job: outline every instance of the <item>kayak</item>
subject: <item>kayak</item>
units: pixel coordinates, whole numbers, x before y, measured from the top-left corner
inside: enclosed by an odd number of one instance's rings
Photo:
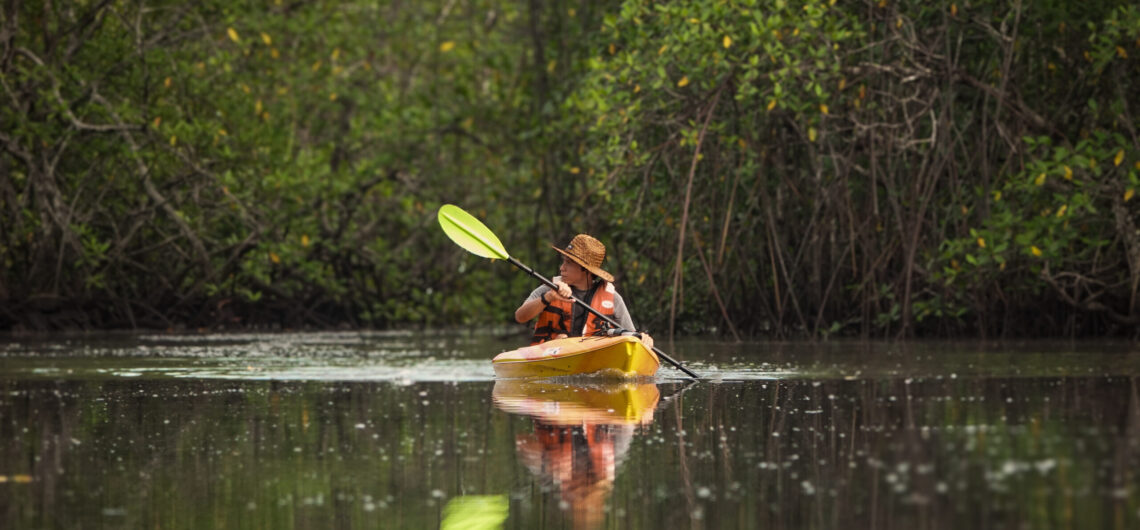
[[[492,397],[495,407],[508,413],[524,415],[551,425],[605,424],[610,425],[645,425],[651,423],[660,395],[656,384],[627,382],[589,385],[557,384],[543,380],[502,379],[495,382]]]
[[[590,374],[623,378],[652,377],[661,365],[657,355],[643,345],[639,339],[630,336],[597,337],[591,336],[557,339],[499,354],[492,361],[496,376],[503,378],[518,378],[545,377]]]

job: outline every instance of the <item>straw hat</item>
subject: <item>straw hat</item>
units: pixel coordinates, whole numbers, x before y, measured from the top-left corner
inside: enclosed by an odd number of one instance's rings
[[[586,234],[579,234],[563,249],[552,246],[558,252],[577,263],[590,272],[608,282],[614,282],[614,276],[600,268],[606,253],[604,245],[596,239]]]

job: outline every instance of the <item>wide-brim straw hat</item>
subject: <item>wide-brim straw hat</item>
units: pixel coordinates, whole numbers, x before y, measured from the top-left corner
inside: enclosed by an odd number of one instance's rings
[[[588,271],[607,282],[614,282],[614,276],[602,269],[601,266],[606,254],[605,246],[600,241],[586,234],[577,234],[564,249],[551,245],[555,250],[580,265]]]

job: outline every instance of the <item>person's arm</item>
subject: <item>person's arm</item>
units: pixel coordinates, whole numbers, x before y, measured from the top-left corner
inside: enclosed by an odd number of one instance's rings
[[[621,327],[627,331],[634,332],[636,329],[623,299],[620,294],[615,293],[615,297],[614,320],[618,322]],[[654,344],[653,338],[647,333],[642,332],[641,341],[647,349],[652,349]]]
[[[565,301],[570,299],[570,287],[566,284],[556,277],[552,282],[558,287],[557,291],[552,290],[548,287],[544,285],[536,288],[522,305],[516,311],[515,316],[517,323],[525,323],[537,317],[545,308],[550,303],[561,300]]]
[[[620,293],[614,292],[614,319],[623,330],[632,332],[637,330],[636,329],[623,298]]]
[[[547,305],[546,299],[547,295],[552,291],[544,286],[536,290],[536,292],[541,291],[537,297],[532,295],[515,311],[515,318],[518,323],[525,323],[537,317]]]

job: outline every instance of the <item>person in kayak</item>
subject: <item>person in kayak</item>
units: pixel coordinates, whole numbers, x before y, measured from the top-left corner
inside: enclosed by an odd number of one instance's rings
[[[600,241],[586,234],[579,234],[563,249],[551,246],[564,257],[559,269],[560,275],[551,279],[557,289],[542,285],[536,288],[515,312],[516,322],[525,323],[538,316],[531,344],[538,344],[549,340],[574,336],[592,335],[606,330],[611,325],[572,301],[571,295],[617,322],[625,331],[635,331],[634,324],[622,297],[613,286],[614,277],[600,267],[605,257],[605,247]],[[647,334],[641,333],[641,341],[647,348],[652,349],[654,340]]]

